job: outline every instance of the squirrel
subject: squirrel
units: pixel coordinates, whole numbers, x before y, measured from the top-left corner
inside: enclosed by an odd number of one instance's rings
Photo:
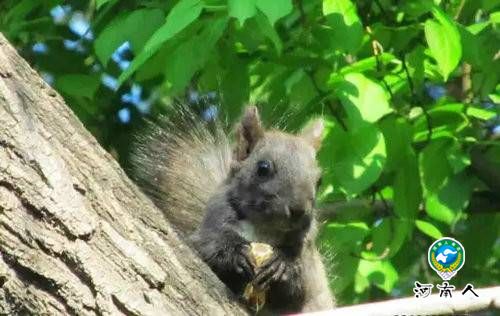
[[[257,107],[248,105],[234,131],[234,145],[219,124],[210,125],[187,108],[177,109],[177,115],[161,118],[159,123],[153,123],[147,131],[137,137],[137,146],[132,156],[135,179],[163,212],[179,233],[187,238],[201,258],[234,294],[241,296],[247,283],[266,291],[265,311],[272,314],[314,311],[334,308],[334,300],[329,289],[325,268],[315,244],[317,225],[314,208],[316,192],[321,178],[321,173],[315,157],[320,146],[324,125],[321,119],[315,119],[295,135],[263,127]],[[255,270],[248,252],[251,242],[267,243],[273,247],[273,255],[260,267]]]

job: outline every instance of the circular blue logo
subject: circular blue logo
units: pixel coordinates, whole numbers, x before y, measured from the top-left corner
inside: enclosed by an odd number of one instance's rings
[[[446,244],[445,244],[441,246],[436,250],[436,260],[440,263],[445,267],[448,267],[457,260],[458,255],[458,251],[456,248]]]
[[[462,268],[465,262],[465,251],[460,242],[452,238],[445,237],[435,241],[429,248],[428,253],[428,261],[431,268],[436,271],[443,280],[449,280]]]

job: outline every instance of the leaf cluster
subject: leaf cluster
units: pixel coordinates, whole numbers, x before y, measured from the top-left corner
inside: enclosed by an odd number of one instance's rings
[[[319,197],[323,225],[318,242],[332,264],[332,287],[342,303],[353,303],[385,297],[410,295],[414,280],[437,283],[437,277],[427,265],[427,247],[440,236],[453,236],[464,244],[468,260],[456,279],[457,287],[472,282],[475,286],[488,285],[499,278],[500,144],[499,140],[500,60],[500,2],[493,0],[379,0],[375,1],[327,0],[119,0],[66,1],[54,0],[5,0],[0,6],[0,30],[14,42],[22,53],[65,97],[75,112],[105,147],[127,167],[131,135],[142,128],[141,118],[167,111],[172,100],[183,100],[197,106],[207,120],[218,114],[234,122],[244,104],[251,102],[261,105],[266,122],[285,122],[288,130],[298,130],[311,116],[324,115],[327,128],[319,158],[325,175]],[[79,21],[84,21],[88,31],[74,30]]]

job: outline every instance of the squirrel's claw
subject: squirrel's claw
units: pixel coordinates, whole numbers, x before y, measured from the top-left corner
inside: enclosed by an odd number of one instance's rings
[[[255,274],[248,252],[248,248],[247,246],[243,246],[237,251],[235,259],[235,269],[238,274],[242,274],[243,275],[250,280],[254,278]]]
[[[276,254],[265,264],[260,268],[258,269],[257,274],[253,282],[254,286],[262,290],[269,288],[272,282],[280,281],[285,274],[287,269],[288,263],[280,254]]]

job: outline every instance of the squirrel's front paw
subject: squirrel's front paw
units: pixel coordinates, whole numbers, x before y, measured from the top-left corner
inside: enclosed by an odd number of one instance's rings
[[[249,244],[240,244],[235,250],[233,259],[233,263],[236,273],[240,275],[243,275],[246,279],[250,280],[254,278],[255,274],[249,253]]]
[[[298,265],[294,264],[293,259],[288,258],[279,251],[276,251],[271,259],[258,269],[256,276],[253,282],[254,286],[260,289],[267,289],[272,283],[277,282],[286,282],[292,278],[294,274],[298,273]]]

